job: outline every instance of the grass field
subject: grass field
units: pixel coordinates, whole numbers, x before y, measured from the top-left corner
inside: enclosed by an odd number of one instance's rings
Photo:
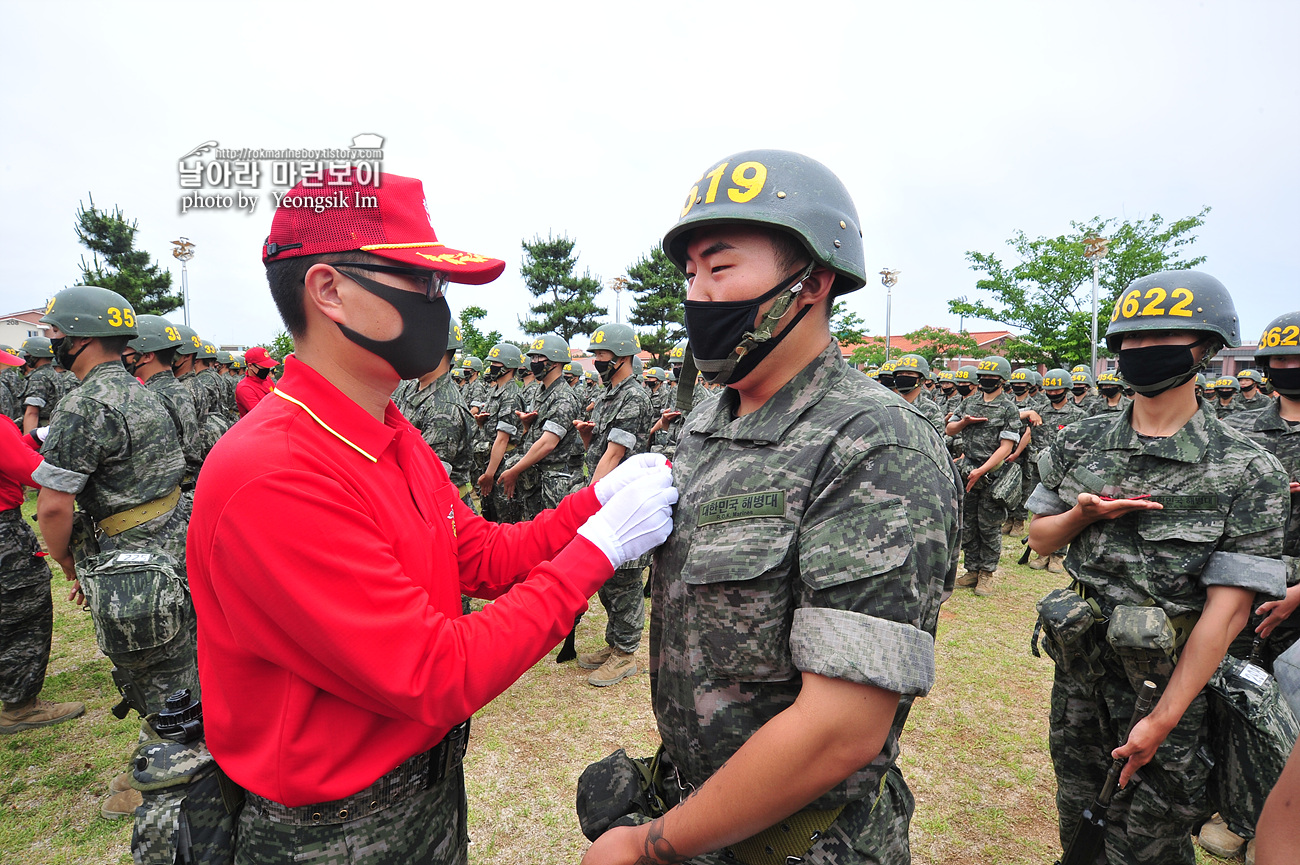
[[[1035,601],[1064,579],[1014,564],[1021,547],[1015,542],[1005,549],[999,593],[983,599],[961,589],[942,609],[937,642],[939,680],[929,697],[916,701],[904,735],[901,766],[918,801],[910,835],[915,863],[997,863],[1001,865],[1048,865],[1057,855],[1054,780],[1047,752],[1047,706],[1053,665],[1029,653]],[[470,810],[470,860],[477,865],[537,865],[578,861],[587,846],[573,812],[577,776],[590,763],[621,747],[634,755],[651,755],[658,741],[644,672],[607,689],[591,688],[575,664],[556,665],[553,651],[475,718],[466,771]],[[97,650],[89,616],[68,604],[62,576],[54,565],[55,635],[44,699],[85,701],[87,716],[70,723],[0,738],[0,862],[24,865],[131,862],[129,821],[109,822],[98,816],[108,781],[122,769],[136,741],[138,723],[116,720],[107,711],[116,701],[106,659]],[[579,628],[579,651],[595,650],[603,644],[604,615],[597,602]],[[1200,862],[1221,862],[1202,853]]]

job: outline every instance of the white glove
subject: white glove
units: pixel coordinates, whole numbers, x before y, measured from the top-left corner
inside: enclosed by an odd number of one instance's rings
[[[601,505],[605,505],[622,489],[635,480],[667,465],[667,460],[662,454],[644,453],[629,458],[611,471],[594,485],[594,490]]]
[[[677,502],[678,493],[672,486],[671,470],[664,464],[625,486],[579,528],[577,532],[603,551],[615,569],[664,543],[672,529],[672,506]]]

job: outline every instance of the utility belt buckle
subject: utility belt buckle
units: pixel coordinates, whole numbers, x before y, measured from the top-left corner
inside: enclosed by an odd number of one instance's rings
[[[431,751],[423,789],[428,789],[444,780],[453,768],[461,764],[468,747],[470,720],[467,720],[452,728]]]

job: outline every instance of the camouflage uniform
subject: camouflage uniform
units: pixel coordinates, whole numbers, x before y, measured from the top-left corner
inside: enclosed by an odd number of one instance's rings
[[[488,397],[488,390],[480,375],[472,382],[465,384],[461,391],[464,402],[471,412],[480,412],[485,409]],[[479,476],[486,470],[486,453],[479,443],[485,427],[479,427],[476,421],[473,439],[473,456],[472,483],[476,483]]]
[[[675,408],[675,404],[669,400],[675,399],[675,389],[669,382],[662,382],[657,389],[650,392],[652,415],[652,424],[658,421],[664,410]],[[651,451],[658,453],[665,453],[664,449],[668,442],[668,430],[664,429],[654,434],[651,440]]]
[[[923,392],[912,405],[926,418],[935,429],[942,438],[946,425],[942,412],[933,398]]]
[[[556,508],[574,486],[574,467],[580,465],[583,441],[572,423],[583,416],[577,395],[561,376],[548,387],[540,385],[537,398],[529,410],[538,412],[508,465],[516,464],[547,431],[559,437],[560,441],[547,456],[522,473],[516,486],[516,498],[521,500],[524,520],[531,519],[543,510]]]
[[[189,487],[191,491],[203,461],[204,452],[200,438],[197,418],[190,390],[178,381],[170,370],[164,369],[151,376],[145,383],[146,388],[158,395],[171,419],[176,430],[186,466],[182,487]]]
[[[626,449],[623,459],[648,451],[648,432],[654,421],[649,393],[631,374],[617,384],[607,387],[597,394],[591,417],[595,425],[585,456],[587,479],[593,478],[598,465],[610,442],[621,445]],[[599,590],[599,598],[608,615],[605,639],[607,644],[624,653],[634,652],[639,646],[644,628],[645,614],[641,575],[649,560],[648,554],[617,569],[614,574]]]
[[[485,471],[498,432],[506,432],[509,436],[509,442],[497,469],[498,475],[504,467],[507,458],[519,442],[520,420],[516,412],[523,411],[522,391],[512,380],[502,385],[494,385],[490,388],[486,404],[483,410],[487,418],[478,431],[479,435],[475,445],[475,452]],[[487,519],[500,523],[516,523],[522,521],[523,509],[519,499],[507,499],[499,485],[494,485],[491,493],[483,503],[483,514]]]
[[[1219,398],[1215,397],[1213,401],[1213,408],[1217,419],[1222,420],[1242,410],[1241,403],[1241,397],[1236,394],[1225,407]]]
[[[7,395],[9,409],[4,413],[21,425],[23,409],[23,396],[27,382],[17,367],[5,367],[0,373],[0,386]]]
[[[450,376],[444,374],[421,391],[418,386],[407,390],[404,402],[397,405],[409,422],[419,430],[423,439],[445,465],[451,481],[460,489],[463,501],[472,508],[471,492],[473,463],[473,441],[476,425],[469,413],[459,389]]]
[[[1281,596],[1284,580],[1280,561],[1286,512],[1286,480],[1277,461],[1236,432],[1198,412],[1172,437],[1144,440],[1132,430],[1130,406],[1117,418],[1087,418],[1067,426],[1040,462],[1042,481],[1031,498],[1029,510],[1042,515],[1068,512],[1081,492],[1118,497],[1151,494],[1165,509],[1137,512],[1091,524],[1070,543],[1065,567],[1104,616],[1111,617],[1117,605],[1156,606],[1171,617],[1200,613],[1210,585],[1237,586],[1258,592],[1257,600]],[[1134,794],[1115,798],[1108,813],[1107,854],[1111,863],[1194,863],[1190,829],[1214,810],[1207,788],[1210,770],[1200,752],[1209,745],[1208,701],[1204,692],[1196,697],[1149,764],[1141,768]],[[1101,651],[1101,664],[1071,664],[1068,671],[1058,663],[1051,701],[1050,746],[1058,783],[1057,804],[1062,843],[1067,843],[1076,821],[1101,788],[1111,756],[1130,718],[1136,693],[1122,662],[1101,634],[1089,635]],[[1162,689],[1168,677],[1147,671]]]
[[[42,451],[45,461],[33,474],[33,480],[47,488],[75,495],[79,508],[97,523],[115,514],[167,496],[180,484],[186,466],[172,421],[158,396],[139,384],[119,362],[105,362],[90,369],[80,388],[68,395],[55,412]],[[198,695],[194,613],[186,593],[179,632],[168,641],[154,648],[125,652],[109,659],[128,672],[144,693],[150,710],[158,711],[167,695],[185,686]],[[176,560],[179,575],[184,579],[185,545],[188,511],[181,506],[111,537],[98,533],[101,552],[160,549]],[[82,563],[86,550],[73,550]]]
[[[40,547],[34,532],[23,518],[20,506],[0,512],[0,700],[7,704],[21,704],[38,695],[43,685],[51,648],[53,610],[50,568],[39,555]]]
[[[53,409],[67,390],[62,376],[52,363],[34,370],[27,376],[22,401],[24,413],[26,406],[36,406],[39,410],[38,427],[48,426]]]
[[[1274,403],[1273,399],[1265,395],[1257,389],[1255,397],[1247,398],[1243,396],[1238,397],[1239,406],[1241,411],[1246,412],[1269,408]]]
[[[966,426],[960,434],[964,457],[958,465],[963,479],[967,479],[973,470],[982,466],[999,447],[1004,439],[1018,444],[1021,422],[1015,402],[1004,393],[986,403],[983,392],[977,391],[963,401],[952,417],[953,422],[967,416],[986,417],[987,421]],[[993,572],[997,570],[1001,551],[1001,529],[1007,518],[1008,508],[991,497],[992,490],[1003,469],[999,468],[982,476],[965,498],[962,537],[965,567],[969,571]]]
[[[526,385],[520,385],[520,396],[525,412],[529,412],[533,411],[539,395],[542,386],[540,380],[536,379]]]
[[[804,671],[884,688],[902,694],[888,737],[876,759],[809,805],[813,809],[845,808],[804,858],[807,862],[909,862],[908,827],[914,801],[896,765],[901,732],[915,696],[927,694],[934,680],[933,640],[942,593],[954,583],[961,490],[940,440],[916,410],[844,364],[833,344],[755,412],[733,420],[736,393],[725,389],[720,400],[692,414],[678,447],[673,473],[680,492],[673,533],[657,552],[649,644],[652,694],[658,729],[684,783],[698,787],[768,721],[795,702]],[[723,855],[712,854],[692,861],[724,862]]]

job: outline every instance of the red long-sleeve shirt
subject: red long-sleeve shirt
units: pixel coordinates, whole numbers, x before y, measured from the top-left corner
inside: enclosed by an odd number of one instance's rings
[[[291,358],[273,397],[219,440],[200,473],[188,539],[188,571],[198,622],[198,652],[207,744],[223,769],[237,782],[260,795],[293,807],[352,795],[416,753],[427,749],[502,691],[565,636],[588,598],[613,571],[605,555],[574,532],[600,506],[589,488],[527,524],[497,526],[465,507],[436,457],[391,403],[381,424],[307,365]],[[499,600],[468,617],[460,615],[460,593]],[[275,522],[274,534],[249,529],[252,519]]]
[[[10,418],[0,416],[0,511],[20,507],[24,500],[23,485],[35,487],[40,486],[31,479],[31,473],[42,463],[43,458],[26,443],[16,425]]]
[[[270,393],[275,382],[269,375],[265,380],[253,375],[245,375],[236,383],[236,401],[239,417],[243,417],[266,396]]]

